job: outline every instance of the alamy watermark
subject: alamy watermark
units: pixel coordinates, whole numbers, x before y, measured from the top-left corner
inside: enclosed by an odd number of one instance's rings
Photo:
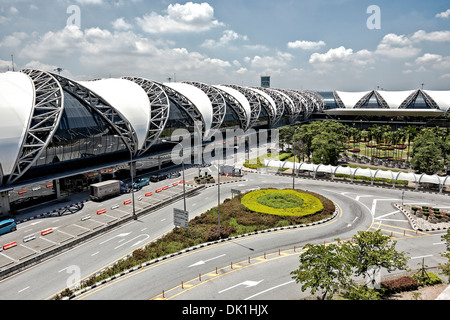
[[[279,138],[279,131],[275,129],[261,130],[257,131],[252,129],[245,131],[241,129],[228,129],[223,132],[217,131],[205,140],[201,123],[196,123],[195,130],[193,134],[186,129],[176,129],[171,136],[170,142],[177,144],[172,150],[171,155],[172,162],[177,165],[183,164],[205,165],[203,164],[222,163],[232,165],[236,165],[248,161],[249,164],[257,164],[259,157],[264,156],[268,160],[278,160],[275,156],[280,147]]]
[[[367,28],[370,30],[377,30],[381,29],[381,10],[379,6],[375,5],[372,5],[367,8],[367,14],[371,14],[371,15],[367,20]]]
[[[71,5],[67,8],[66,13],[70,15],[67,20],[66,23],[67,26],[75,26],[81,29],[81,10],[79,6],[77,5]]]

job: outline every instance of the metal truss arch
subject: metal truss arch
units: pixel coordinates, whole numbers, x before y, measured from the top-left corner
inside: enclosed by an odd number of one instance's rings
[[[229,108],[228,107],[232,109],[238,117],[239,121],[240,127],[243,131],[247,131],[252,125],[251,119],[251,115],[248,114],[248,110],[246,110],[242,104],[238,99],[228,92],[225,91],[225,86],[215,86],[215,88],[221,92],[225,99],[227,104],[227,109]],[[227,88],[231,89],[233,88],[229,87]],[[259,118],[259,114],[258,112],[258,116]]]
[[[147,79],[136,77],[123,77],[123,79],[131,81],[139,85],[146,93],[149,99],[151,111],[150,114],[150,120],[149,131],[143,148],[139,151],[139,155],[145,154],[157,141],[161,135],[168,121],[170,112],[170,104],[168,96],[162,85]]]
[[[305,113],[305,109],[303,101],[299,93],[295,92],[295,91],[283,89],[277,89],[277,90],[282,92],[288,96],[291,100],[294,106],[294,120],[299,118],[299,117]]]
[[[67,78],[54,74],[52,75],[59,81],[64,91],[68,92],[86,103],[90,108],[101,116],[117,133],[124,143],[128,150],[136,156],[138,152],[138,146],[136,133],[131,124],[123,115],[99,95],[80,84]]]
[[[202,124],[202,133],[205,134],[207,133],[207,129],[205,126],[205,121],[201,112],[193,102],[184,95],[176,90],[163,84],[158,82],[158,85],[160,85],[166,93],[170,101],[186,112],[196,126],[196,123],[201,122]]]
[[[272,89],[261,87],[256,87],[254,88],[262,91],[269,95],[274,101],[276,106],[276,117],[273,125],[274,125],[279,122],[284,115],[285,115],[285,111],[288,109],[286,100],[285,99],[281,94],[276,91]]]
[[[61,119],[64,106],[64,97],[63,90],[57,79],[47,72],[29,69],[24,69],[20,71],[30,77],[34,86],[34,99],[32,113],[24,139],[20,149],[18,158],[15,164],[12,172],[9,176],[7,184],[13,183],[23,176],[28,169],[34,164],[48,145],[53,137],[59,125]]]
[[[211,136],[218,130],[220,129],[222,125],[226,115],[226,111],[227,103],[223,92],[216,88],[212,86],[203,83],[197,82],[183,82],[196,87],[201,90],[207,95],[211,102],[213,109],[213,118],[211,128]]]
[[[258,121],[261,114],[261,111],[263,107],[263,102],[261,102],[260,97],[256,92],[247,89],[247,88],[235,85],[224,85],[226,86],[236,90],[245,96],[245,97],[248,101],[250,105],[251,111],[251,117],[250,124],[248,128],[252,128]]]

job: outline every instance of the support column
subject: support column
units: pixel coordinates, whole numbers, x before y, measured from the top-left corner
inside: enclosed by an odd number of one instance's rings
[[[57,180],[53,180],[53,184],[56,195],[56,199],[60,199],[61,198],[60,181],[59,179],[55,179]]]
[[[4,217],[10,215],[11,211],[9,197],[9,191],[2,191],[4,192],[0,192],[0,208],[1,212],[0,213],[0,217]]]

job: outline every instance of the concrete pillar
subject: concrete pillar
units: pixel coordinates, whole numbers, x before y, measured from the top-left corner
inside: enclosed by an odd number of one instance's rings
[[[60,199],[61,198],[60,181],[59,179],[55,179],[57,180],[53,180],[53,184],[55,191],[56,195],[56,199]]]
[[[2,217],[10,215],[11,211],[9,197],[9,191],[2,191],[4,192],[0,192],[0,208],[1,212],[0,213],[0,217]]]

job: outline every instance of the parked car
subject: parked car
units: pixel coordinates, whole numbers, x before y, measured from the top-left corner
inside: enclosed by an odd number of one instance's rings
[[[157,175],[153,175],[150,179],[151,182],[157,182],[162,181],[168,179],[168,175],[166,174],[155,174]]]
[[[150,184],[150,180],[146,178],[139,178],[134,182],[133,187],[134,189],[138,189],[139,190],[146,186],[148,186]]]
[[[14,219],[9,219],[0,222],[0,235],[6,234],[17,230],[17,227]]]
[[[181,173],[179,172],[174,172],[170,174],[170,178],[173,179],[181,177]]]

